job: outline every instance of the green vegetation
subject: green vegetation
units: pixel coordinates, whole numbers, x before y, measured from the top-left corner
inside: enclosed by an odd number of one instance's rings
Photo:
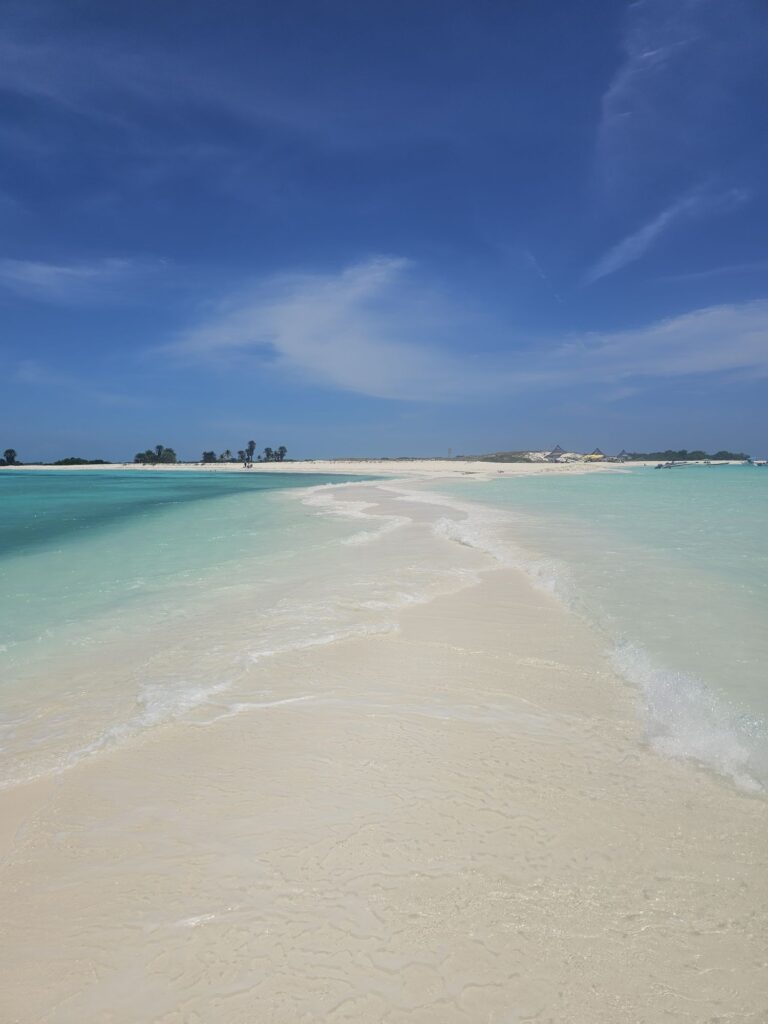
[[[163,445],[156,445],[154,449],[148,449],[143,452],[137,453],[134,459],[134,463],[145,464],[175,464],[177,461],[177,456],[174,450]]]
[[[636,461],[680,461],[729,460],[744,461],[750,457],[744,453],[736,453],[725,450],[721,450],[714,454],[709,454],[701,450],[670,450],[645,453],[630,452],[627,460]]]
[[[281,445],[278,449],[274,450],[270,447],[266,447],[264,450],[264,460],[268,462],[274,461],[279,462],[283,461],[287,452],[287,448]]]
[[[521,463],[528,462],[527,452],[523,451],[511,451],[507,452],[501,452],[479,455],[462,455],[456,456],[457,461],[476,461],[506,463]]]
[[[220,463],[241,463],[248,469],[253,463],[253,458],[256,451],[256,441],[250,440],[245,447],[235,454],[228,448],[218,455],[213,449],[202,452],[201,460],[203,464]],[[159,444],[154,447],[138,453],[134,456],[134,463],[142,465],[171,465],[179,462],[175,449]],[[111,465],[110,460],[100,459],[90,459],[71,456],[56,460],[52,465],[61,466]],[[287,447],[282,445],[276,449],[266,448],[258,460],[282,462],[287,454]],[[16,449],[6,448],[0,461],[0,467],[19,466]]]
[[[201,459],[203,464],[242,462],[245,468],[250,468],[253,464],[253,459],[256,449],[256,441],[250,440],[244,448],[238,450],[235,457],[229,448],[217,456],[214,450],[203,451]],[[270,447],[264,448],[263,461],[283,461],[288,449],[283,445],[276,449]],[[258,461],[262,461],[261,455]]]
[[[100,459],[88,459],[77,457],[68,457],[54,462],[53,465],[58,466],[92,465],[108,465],[112,464],[108,460]]]

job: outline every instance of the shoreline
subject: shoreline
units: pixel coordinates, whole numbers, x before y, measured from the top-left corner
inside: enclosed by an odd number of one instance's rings
[[[15,1023],[156,1020],[176,1024],[189,1019],[290,1024],[300,1021],[471,1024],[542,1017],[572,1024],[634,1024],[643,1020],[725,1017],[757,1022],[764,1006],[760,961],[768,900],[764,803],[691,763],[661,758],[644,743],[634,693],[613,671],[593,630],[523,575],[433,530],[451,508],[410,499],[386,483],[353,483],[343,490],[372,520],[408,516],[407,524],[346,556],[384,566],[418,551],[466,575],[458,589],[391,610],[397,630],[291,650],[254,664],[240,692],[188,719],[158,727],[75,765],[61,775],[0,793],[8,834],[1,842],[7,958],[0,968],[0,1006]]]
[[[559,473],[589,473],[654,467],[659,463],[642,461],[627,463],[572,462],[562,463],[503,463],[431,459],[352,459],[348,460],[307,460],[288,462],[254,463],[248,471],[239,463],[191,463],[157,464],[115,463],[90,465],[61,466],[41,464],[26,464],[0,468],[15,471],[75,471],[198,472],[302,474],[336,475],[419,476],[430,479],[475,476],[488,477]],[[735,462],[721,462],[716,465],[740,465]]]

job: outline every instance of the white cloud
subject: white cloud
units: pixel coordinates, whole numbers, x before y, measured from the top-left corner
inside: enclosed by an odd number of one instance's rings
[[[697,43],[690,13],[685,17],[679,5],[676,12],[654,0],[640,0],[627,9],[623,41],[624,58],[602,97],[600,122],[598,130],[598,157],[608,184],[615,184],[614,178],[632,169],[631,160],[636,150],[652,137],[660,140],[672,134],[672,126],[675,121],[675,103],[661,104],[660,85],[674,74],[677,64],[685,58],[686,51]],[[643,161],[656,154],[643,153]]]
[[[677,200],[650,221],[607,251],[586,273],[583,280],[584,284],[591,284],[622,269],[641,258],[663,234],[686,220],[730,211],[750,199],[750,194],[744,189],[732,189],[718,194],[700,191]]]
[[[0,89],[61,108],[67,112],[127,129],[131,146],[177,152],[180,138],[198,140],[199,130],[186,130],[191,111],[216,111],[256,128],[271,128],[300,138],[348,150],[405,139],[458,139],[461,135],[455,124],[454,110],[440,89],[425,90],[418,63],[415,70],[418,88],[404,75],[391,81],[386,96],[363,75],[350,90],[348,72],[319,48],[303,61],[287,60],[270,47],[266,36],[247,64],[216,64],[206,47],[167,48],[146,39],[138,50],[111,34],[57,28],[50,20],[33,18],[29,24],[24,17],[15,25],[5,25],[0,40]],[[149,131],[142,144],[149,113],[151,120],[166,117],[166,130],[162,133]],[[231,163],[233,146],[221,147],[221,154]],[[312,90],[306,87],[308,68],[314,71]],[[215,156],[216,147],[202,147]]]
[[[622,41],[623,56],[603,95],[597,134],[596,171],[600,184],[615,197],[628,188],[666,186],[677,174],[689,175],[693,166],[705,173],[725,173],[739,166],[742,147],[754,145],[754,122],[742,115],[760,92],[768,50],[768,24],[759,3],[748,0],[637,0],[626,5]]]
[[[494,341],[482,352],[476,342],[478,324],[462,319],[440,293],[418,290],[414,265],[394,257],[369,260],[334,274],[282,275],[243,295],[167,347],[179,357],[221,363],[236,356],[242,372],[248,372],[247,356],[257,373],[265,365],[313,384],[382,398],[414,400],[474,398],[578,384],[616,384],[634,380],[741,371],[768,374],[768,301],[703,309],[633,330],[573,335],[523,345],[497,326],[484,325]]]
[[[713,279],[724,276],[761,273],[762,274],[768,272],[768,261],[757,261],[748,263],[731,264],[695,271],[664,275],[661,280],[668,282],[674,282],[693,281]]]
[[[749,371],[759,376],[768,375],[768,301],[756,301],[737,305],[724,305],[701,309],[632,330],[587,335],[569,340],[555,349],[547,363],[553,367],[559,362],[569,380],[614,382],[632,379],[668,378],[681,376]]]
[[[0,287],[4,287],[25,296],[49,302],[70,304],[114,299],[118,285],[123,284],[163,265],[161,261],[144,261],[115,258],[106,258],[97,261],[63,264],[11,259],[0,259]]]
[[[416,291],[408,277],[409,261],[393,257],[379,257],[347,268],[337,274],[304,274],[275,276],[248,296],[243,296],[210,321],[184,335],[172,346],[176,351],[201,356],[220,355],[226,351],[255,350],[272,359],[279,368],[320,384],[385,398],[445,397],[454,392],[461,361],[429,343],[428,336],[436,330],[443,342],[450,331],[450,311],[443,301]]]
[[[584,278],[584,283],[590,284],[619,270],[640,258],[664,232],[695,209],[698,201],[695,197],[688,197],[671,205],[637,231],[625,238],[606,253],[589,269]]]

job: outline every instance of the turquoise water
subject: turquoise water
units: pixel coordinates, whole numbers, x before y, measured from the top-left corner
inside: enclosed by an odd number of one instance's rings
[[[311,475],[137,471],[14,471],[0,473],[0,781],[24,779],[68,763],[121,732],[176,716],[237,677],[244,659],[297,637],[311,639],[317,629],[345,628],[341,618],[302,590],[308,577],[330,578],[334,547],[350,533],[350,523],[310,514],[299,500],[285,501],[286,496],[325,483],[343,484],[346,478]]]
[[[102,470],[69,472],[0,472],[0,786],[59,770],[105,747],[176,718],[286,697],[268,689],[271,656],[397,627],[391,611],[471,581],[455,556],[438,566],[433,548],[404,545],[397,517],[369,517],[356,491],[344,502],[344,484],[365,480],[359,477]],[[522,477],[421,485],[420,496],[434,502],[437,492],[462,513],[436,523],[438,535],[482,549],[506,564],[518,565],[601,631],[618,671],[634,686],[652,744],[669,755],[695,758],[749,787],[768,786],[768,550],[768,469],[729,467]],[[264,663],[266,683],[254,669]]]
[[[250,567],[290,553],[300,538],[290,536],[298,525],[287,520],[284,507],[269,502],[270,494],[329,482],[329,478],[318,475],[275,476],[201,472],[70,472],[0,472],[0,619],[3,623],[6,653],[30,642],[38,644],[58,628],[78,624],[109,609],[117,612],[159,596],[167,607],[170,593],[183,590],[213,569],[235,575],[245,559]]]
[[[439,485],[439,491],[501,509],[510,515],[511,534],[520,546],[519,561],[540,584],[547,587],[602,630],[619,670],[637,689],[643,701],[650,739],[663,751],[704,761],[749,786],[768,781],[768,469],[731,466],[682,468],[663,471],[641,468],[625,472],[507,478],[462,485]]]

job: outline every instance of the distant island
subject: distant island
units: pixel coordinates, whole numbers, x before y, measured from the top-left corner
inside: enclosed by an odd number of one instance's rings
[[[111,465],[112,463],[107,460],[101,459],[88,459],[77,457],[69,457],[55,461],[52,465],[59,466],[94,465]]]
[[[745,453],[735,453],[725,450],[710,454],[700,450],[690,451],[684,450],[670,450],[646,453],[630,453],[627,457],[628,461],[746,461],[751,457]]]
[[[505,463],[632,462],[751,462],[751,457],[747,453],[722,450],[711,453],[701,450],[673,449],[645,452],[631,452],[624,450],[615,455],[608,455],[598,448],[586,453],[565,450],[558,445],[548,450],[514,450],[472,455],[378,457],[374,458],[357,457],[325,460],[359,462],[382,461],[410,461],[414,460]],[[213,449],[202,451],[200,460],[190,461],[180,460],[175,449],[161,444],[137,453],[133,460],[134,464],[155,466],[183,464],[191,465],[230,464],[242,463],[246,469],[258,462],[283,462],[289,449],[284,445],[264,448],[261,454],[256,455],[256,442],[252,440],[234,453],[229,448],[218,454]],[[53,466],[99,466],[121,464],[106,460],[70,456],[45,464]],[[19,460],[16,449],[6,448],[0,461],[0,467],[17,467],[25,464]]]

